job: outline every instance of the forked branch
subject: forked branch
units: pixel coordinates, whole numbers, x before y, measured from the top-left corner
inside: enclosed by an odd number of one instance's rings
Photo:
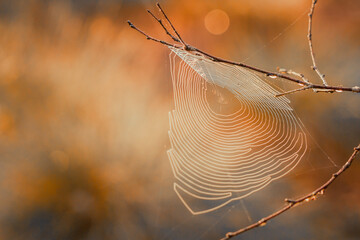
[[[245,232],[258,227],[263,226],[270,220],[285,212],[298,205],[302,203],[308,202],[316,199],[318,195],[322,195],[327,188],[333,183],[335,179],[343,173],[350,167],[356,156],[360,150],[360,143],[354,150],[352,154],[346,162],[336,173],[332,174],[331,178],[325,183],[321,186],[312,192],[308,194],[294,200],[285,199],[286,205],[279,210],[246,227],[238,230],[234,232],[228,232],[225,237],[220,240],[227,240],[231,238],[239,235]]]
[[[322,74],[319,75],[322,80],[323,80],[323,84],[314,84],[310,82],[301,74],[297,74],[294,72],[272,72],[248,65],[241,63],[231,61],[214,56],[195,47],[188,44],[183,40],[178,32],[168,17],[165,12],[161,7],[159,3],[156,3],[157,7],[164,17],[169,25],[170,25],[172,30],[175,34],[171,34],[171,32],[166,27],[163,23],[161,19],[157,18],[150,10],[148,10],[149,14],[154,18],[171,38],[176,43],[172,43],[154,38],[135,26],[134,24],[129,21],[127,21],[130,27],[134,29],[144,36],[149,40],[160,43],[166,46],[185,50],[191,52],[195,54],[201,55],[213,61],[225,63],[232,65],[243,67],[265,75],[272,78],[279,78],[287,80],[301,85],[302,87],[298,89],[281,94],[282,95],[288,94],[310,89],[314,89],[316,93],[317,92],[353,92],[360,93],[360,87],[356,86],[352,87],[335,86],[331,86],[327,85]],[[312,4],[312,6],[309,15],[309,41],[310,51],[313,61],[313,69],[319,74],[315,61],[312,45],[311,35],[312,15],[314,11],[316,0]]]
[[[227,60],[214,56],[188,44],[183,40],[166,14],[157,2],[157,7],[170,26],[173,34],[167,28],[163,23],[161,19],[158,18],[148,9],[149,14],[158,22],[165,32],[175,43],[168,42],[152,37],[128,21],[129,26],[137,31],[146,37],[146,39],[154,41],[170,47],[181,49],[203,56],[213,61],[219,62],[242,67],[264,74],[271,78],[280,78],[301,85],[301,88],[282,93],[275,96],[277,97],[310,89],[312,89],[316,92],[351,92],[360,93],[360,87],[356,86],[352,87],[334,86],[329,86],[326,81],[324,75],[319,70],[316,64],[312,41],[312,19],[317,1],[318,0],[312,0],[309,14],[308,31],[308,40],[311,58],[313,64],[312,69],[317,73],[323,84],[314,84],[311,82],[302,74],[297,73],[291,70],[282,69],[278,69],[278,72],[272,72],[248,65]],[[360,152],[360,143],[354,150],[350,157],[346,162],[336,173],[332,174],[331,178],[321,186],[312,192],[294,200],[285,199],[286,205],[279,210],[246,227],[233,232],[229,232],[222,240],[226,240],[252,229],[265,225],[267,222],[283,213],[300,204],[316,199],[318,195],[322,195],[327,188],[334,182],[336,178],[345,172],[350,166],[355,159],[356,155]]]

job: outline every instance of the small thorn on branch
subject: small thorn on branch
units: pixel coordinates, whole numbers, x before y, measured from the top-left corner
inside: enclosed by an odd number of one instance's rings
[[[353,88],[352,86],[352,91],[355,92],[356,92],[360,93],[360,87],[358,86],[354,86]]]
[[[287,199],[286,197],[285,202],[293,204],[298,203],[294,200],[290,199]]]
[[[266,225],[266,221],[263,220],[259,222],[259,227],[262,227]]]

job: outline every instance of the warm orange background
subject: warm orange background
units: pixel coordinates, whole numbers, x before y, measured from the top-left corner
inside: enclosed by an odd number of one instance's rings
[[[254,221],[282,205],[283,197],[277,195],[286,188],[287,197],[295,197],[318,185],[337,169],[332,167],[324,174],[317,165],[310,177],[289,177],[279,185],[281,189],[272,188],[241,203],[236,203],[216,213],[193,218],[177,198],[172,188],[173,177],[166,153],[169,148],[168,131],[168,113],[173,107],[168,57],[169,49],[147,40],[125,24],[128,19],[153,36],[169,39],[145,11],[148,7],[158,14],[153,1],[88,0],[74,1],[39,0],[23,1],[0,1],[0,147],[1,151],[0,186],[0,239],[216,239],[228,232],[249,223],[248,218]],[[302,72],[312,81],[320,83],[310,68],[311,63],[307,43],[307,12],[311,0],[252,0],[200,1],[186,0],[182,1],[162,1],[161,3],[186,41],[217,56],[240,61],[272,71],[278,66]],[[360,165],[357,161],[318,201],[294,209],[263,227],[245,234],[238,239],[356,239],[360,237]],[[360,60],[360,1],[319,0],[314,19],[314,47],[319,67],[330,84],[349,86],[360,85],[358,64]],[[290,97],[298,114],[315,140],[333,161],[341,165],[360,141],[360,94],[316,94],[308,91]],[[222,9],[229,17],[229,29],[220,35],[213,35],[205,28],[204,18],[213,9]],[[308,161],[317,163],[318,157],[328,161],[316,145]],[[280,87],[296,87],[279,81]]]

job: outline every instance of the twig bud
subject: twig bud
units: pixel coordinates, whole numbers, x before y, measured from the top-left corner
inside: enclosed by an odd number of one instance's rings
[[[352,91],[355,92],[360,92],[360,87],[358,86],[354,86],[353,88],[352,86]]]

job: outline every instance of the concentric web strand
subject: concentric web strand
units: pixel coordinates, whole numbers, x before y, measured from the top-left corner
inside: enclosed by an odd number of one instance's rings
[[[171,148],[168,153],[175,179],[174,189],[180,199],[189,211],[194,214],[202,214],[218,209],[235,200],[244,198],[265,187],[273,181],[287,174],[294,169],[306,152],[307,146],[306,137],[300,121],[294,114],[289,101],[286,97],[274,97],[278,92],[256,74],[244,68],[227,64],[216,62],[180,49],[171,48],[170,58],[175,108],[169,115],[170,119],[170,129],[169,133]],[[228,91],[237,103],[237,109],[224,113],[211,106],[211,100],[208,93],[212,85]],[[217,101],[222,101],[220,94]]]

